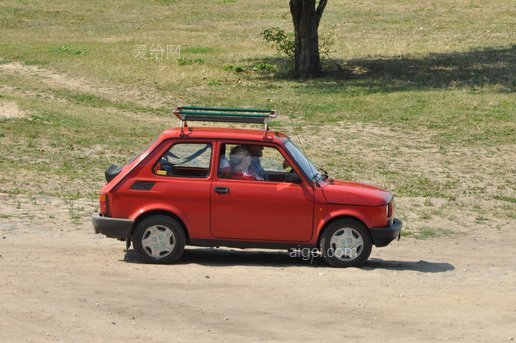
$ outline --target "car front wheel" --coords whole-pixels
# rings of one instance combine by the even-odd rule
[[[366,262],[370,255],[372,247],[372,240],[366,228],[361,222],[350,219],[339,219],[329,225],[321,238],[321,251],[323,257],[329,265],[336,267],[357,267],[361,266]]]
[[[140,222],[135,229],[132,236],[133,246],[138,257],[142,262],[163,264],[166,263],[172,263],[178,260],[183,253],[185,245],[185,234],[181,224],[169,216],[157,215],[145,219]]]

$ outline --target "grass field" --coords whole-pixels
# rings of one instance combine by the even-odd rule
[[[397,195],[400,216],[406,221],[407,235],[422,239],[483,228],[513,229],[515,217],[516,105],[516,7],[514,1],[457,0],[453,1],[329,1],[321,26],[322,35],[334,26],[336,43],[329,59],[325,59],[326,76],[302,83],[288,78],[288,61],[265,44],[259,35],[263,28],[275,26],[291,31],[287,0],[262,2],[238,0],[196,1],[9,1],[1,1],[0,13],[0,192],[9,195],[11,203],[22,205],[40,195],[63,199],[73,222],[88,220],[89,207],[80,207],[79,202],[95,204],[97,192],[103,182],[103,170],[111,163],[123,164],[164,129],[177,124],[170,116],[170,108],[179,104],[269,107],[277,109],[282,116],[275,125],[301,144],[314,161],[335,176],[378,184],[391,189]],[[27,216],[32,214],[16,211],[3,216]]]

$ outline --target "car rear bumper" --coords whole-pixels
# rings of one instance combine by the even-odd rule
[[[100,213],[94,213],[92,216],[92,223],[96,233],[100,233],[105,235],[108,237],[124,240],[130,235],[134,223],[132,220],[120,218],[103,217]]]
[[[373,228],[369,230],[371,234],[375,247],[382,247],[386,246],[395,239],[400,238],[402,226],[402,222],[396,218],[392,220],[392,225],[387,227],[381,228]]]

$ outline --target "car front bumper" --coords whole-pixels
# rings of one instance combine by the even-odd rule
[[[402,223],[400,219],[394,218],[391,225],[387,227],[381,228],[373,228],[369,230],[371,234],[375,247],[382,247],[386,246],[395,239],[398,238],[398,241],[401,235]]]
[[[100,233],[112,238],[116,238],[122,240],[126,240],[130,235],[134,222],[128,219],[118,218],[105,217],[98,213],[94,213],[92,216],[92,222],[95,232],[96,233]]]

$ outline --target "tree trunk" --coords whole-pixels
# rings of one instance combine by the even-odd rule
[[[320,57],[318,42],[318,29],[321,17],[328,0],[320,0],[316,9],[316,0],[290,0],[290,9],[293,21],[295,34],[295,76],[301,79],[320,76],[322,71]]]

